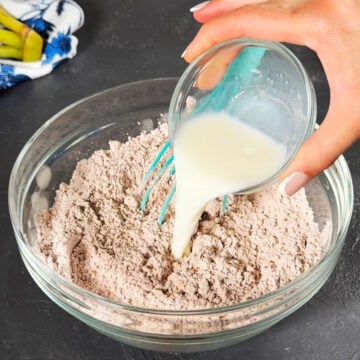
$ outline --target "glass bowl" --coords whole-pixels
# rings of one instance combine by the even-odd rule
[[[259,41],[244,38],[221,43],[211,48],[189,65],[180,78],[170,103],[169,112],[169,133],[172,143],[182,125],[189,120],[199,116],[205,117],[216,114],[227,115],[256,130],[266,135],[285,149],[285,155],[279,165],[269,172],[266,176],[239,189],[241,193],[254,192],[275,181],[293,158],[305,140],[312,134],[316,122],[317,110],[315,92],[308,74],[296,56],[286,47],[280,43]],[[249,154],[249,163],[254,162]]]
[[[342,156],[328,169],[306,187],[308,198],[324,238],[324,251],[321,261],[309,271],[284,287],[265,296],[235,305],[212,309],[188,311],[163,311],[134,307],[115,302],[83,289],[60,276],[41,260],[34,248],[36,241],[33,216],[39,207],[52,203],[56,189],[62,181],[68,182],[78,160],[90,156],[94,150],[107,147],[110,139],[126,141],[127,137],[139,134],[151,118],[155,124],[161,113],[166,113],[177,79],[155,79],[112,88],[80,101],[66,108],[47,121],[28,141],[17,158],[11,174],[9,188],[9,208],[12,223],[20,253],[26,267],[33,279],[48,297],[66,311],[98,331],[124,343],[145,349],[174,352],[193,352],[220,348],[242,341],[263,331],[293,312],[305,303],[317,292],[327,279],[335,266],[345,238],[351,217],[353,204],[353,190],[351,177],[345,160]],[[51,180],[38,182],[37,175],[49,166],[51,170]]]

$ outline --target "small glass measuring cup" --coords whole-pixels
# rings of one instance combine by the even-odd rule
[[[286,147],[286,154],[282,166],[265,180],[242,189],[240,193],[254,192],[275,181],[293,158],[305,140],[314,130],[317,112],[315,92],[310,79],[301,63],[291,51],[280,43],[259,41],[243,38],[222,43],[209,50],[189,65],[179,80],[173,94],[169,109],[169,134],[172,144],[178,131],[183,124],[197,115],[207,112],[218,112],[225,113],[259,130]]]

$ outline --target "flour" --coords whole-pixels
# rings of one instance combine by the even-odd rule
[[[234,304],[261,296],[281,287],[311,268],[320,260],[322,252],[321,236],[303,190],[290,198],[282,196],[274,186],[252,195],[230,195],[227,214],[221,214],[221,199],[216,199],[208,204],[199,223],[198,231],[192,238],[190,255],[178,261],[173,258],[170,247],[173,231],[174,208],[172,200],[162,227],[156,224],[162,205],[175,178],[164,175],[151,193],[145,213],[140,212],[139,205],[143,194],[142,179],[154,157],[168,138],[167,126],[164,124],[150,132],[128,140],[124,145],[116,141],[110,141],[108,150],[98,150],[90,158],[79,161],[69,184],[61,183],[52,207],[37,214],[36,219],[38,240],[37,247],[43,259],[57,272],[82,287],[118,302],[148,308],[181,310],[207,308]]]

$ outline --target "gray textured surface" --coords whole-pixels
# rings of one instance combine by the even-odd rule
[[[323,288],[310,302],[295,313],[268,331],[246,342],[219,351],[189,355],[156,353],[138,350],[115,342],[97,333],[70,316],[51,302],[37,287],[27,273],[19,256],[10,223],[7,207],[7,188],[10,171],[17,154],[26,141],[40,125],[56,112],[74,101],[108,87],[147,78],[179,76],[186,66],[179,56],[198,28],[187,9],[195,3],[190,1],[148,0],[108,0],[100,2],[95,0],[78,0],[86,15],[86,24],[77,34],[80,40],[78,56],[64,64],[49,76],[0,93],[0,151],[1,161],[0,186],[0,360],[35,359],[140,359],[262,359],[299,359],[360,360],[360,200],[360,143],[356,144],[345,154],[352,172],[355,188],[355,208],[351,226],[340,260],[332,276]],[[329,96],[325,78],[316,56],[307,49],[291,47],[303,62],[312,77],[318,96],[320,121],[326,112]]]

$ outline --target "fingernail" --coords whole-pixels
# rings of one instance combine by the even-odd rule
[[[194,6],[190,9],[190,12],[194,12],[199,10],[207,5],[210,1],[206,1],[201,3],[200,3]]]
[[[186,48],[181,55],[181,58],[185,58],[184,57],[186,53],[186,49],[187,50]]]
[[[310,177],[305,174],[301,172],[296,172],[292,174],[291,174],[280,183],[279,188],[280,193],[285,196],[291,196],[294,194],[310,181]]]

